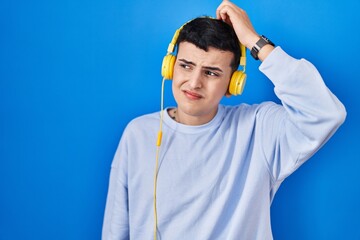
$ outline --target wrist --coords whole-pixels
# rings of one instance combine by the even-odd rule
[[[268,38],[263,35],[260,37],[259,37],[255,44],[252,47],[250,52],[252,57],[256,60],[259,60],[263,61],[267,56],[274,48],[275,45]]]
[[[251,50],[258,40],[262,37],[259,36],[261,35],[255,34],[252,35],[247,38],[247,40],[244,44],[246,47],[247,48],[250,50]]]
[[[261,62],[265,60],[266,58],[272,51],[275,47],[269,44],[266,45],[262,48],[260,50],[258,54],[258,58]]]

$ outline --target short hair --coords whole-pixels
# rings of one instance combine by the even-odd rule
[[[188,42],[193,44],[204,51],[208,51],[209,47],[212,47],[220,50],[233,52],[234,58],[231,62],[231,67],[233,71],[237,71],[240,61],[241,54],[240,47],[240,43],[234,30],[230,25],[221,20],[215,19],[208,17],[198,17],[185,24],[179,34],[176,45],[177,45],[178,49],[181,42]]]

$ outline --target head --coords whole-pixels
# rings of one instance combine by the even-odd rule
[[[238,68],[240,57],[240,45],[234,31],[231,26],[219,20],[203,17],[195,19],[184,25],[178,36],[177,43],[177,55],[174,66],[173,85],[172,85],[174,97],[178,105],[178,117],[182,123],[193,125],[203,124],[210,121],[217,113],[218,105],[223,96],[227,94],[230,79],[234,71]]]
[[[239,41],[233,28],[222,20],[215,19],[208,17],[199,17],[185,24],[179,34],[176,45],[177,45],[179,51],[179,44],[182,42],[188,42],[193,44],[197,47],[207,52],[210,47],[220,50],[232,52],[234,56],[231,62],[231,67],[233,72],[237,70],[241,56],[240,45]]]

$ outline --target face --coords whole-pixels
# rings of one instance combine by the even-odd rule
[[[188,42],[181,42],[175,63],[172,87],[174,97],[178,105],[177,114],[177,120],[184,124],[191,125],[198,125],[208,123],[216,115],[219,103],[222,97],[226,94],[232,72],[231,66],[231,62],[234,57],[233,52],[219,50],[214,48],[209,48],[207,52],[197,47],[193,44]]]

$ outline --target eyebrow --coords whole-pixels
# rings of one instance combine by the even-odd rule
[[[222,72],[221,73],[224,71],[218,67],[206,66],[203,67],[203,68],[209,70]],[[180,59],[178,60],[186,64],[196,66],[196,64],[190,61],[188,61],[184,59]]]

